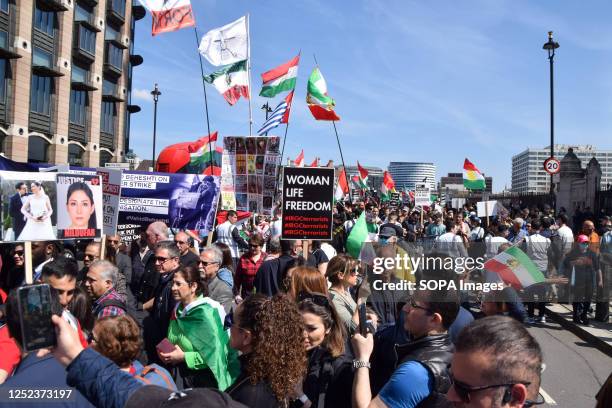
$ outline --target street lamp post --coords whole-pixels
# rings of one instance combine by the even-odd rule
[[[158,88],[158,84],[156,83],[153,91],[150,92],[153,97],[154,104],[153,137],[153,146],[152,161],[153,171],[157,170],[156,169],[155,157],[156,153],[156,133],[157,111],[157,105],[159,97],[161,93]]]
[[[553,67],[555,51],[559,46],[558,42],[553,41],[553,31],[548,31],[548,41],[543,45],[543,49],[547,50],[548,54],[550,74],[550,158],[554,157],[554,82]],[[550,192],[552,209],[555,210],[554,188],[553,183],[553,176],[551,173],[550,178]]]

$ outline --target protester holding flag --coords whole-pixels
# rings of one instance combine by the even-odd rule
[[[197,387],[211,387],[224,390],[230,386],[238,375],[237,357],[229,348],[229,337],[223,326],[225,311],[219,303],[205,296],[207,290],[206,285],[197,269],[188,266],[179,268],[174,275],[172,287],[172,293],[177,304],[172,314],[168,331],[168,341],[174,345],[174,349],[170,351],[163,351],[158,344],[158,353],[163,363],[170,365],[177,366],[186,386],[190,388]]]

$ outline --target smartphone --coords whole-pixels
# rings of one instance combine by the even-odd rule
[[[54,326],[51,319],[52,313],[50,285],[46,284],[40,284],[21,287],[18,290],[19,317],[22,334],[22,343],[24,351],[31,351],[43,348],[52,347],[56,345],[56,338]]]
[[[366,306],[363,302],[359,307],[359,331],[362,336],[366,337],[367,335],[367,323],[366,310]]]
[[[175,350],[175,345],[170,342],[167,338],[164,338],[156,347],[159,352],[165,353],[169,353]]]

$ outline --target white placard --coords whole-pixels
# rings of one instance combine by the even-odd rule
[[[496,216],[498,211],[497,201],[492,200],[494,201],[487,201],[477,202],[477,213],[479,217],[494,216]]]

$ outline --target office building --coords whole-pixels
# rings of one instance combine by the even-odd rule
[[[110,162],[121,162],[129,144],[129,115],[140,110],[138,106],[129,104],[133,68],[143,62],[142,57],[133,53],[135,21],[144,17],[145,11],[141,5],[132,5],[132,0],[0,0],[0,152],[7,158],[21,162],[68,163],[72,165],[94,167]]]
[[[521,193],[545,193],[549,192],[550,186],[550,175],[544,170],[543,163],[550,155],[550,146],[541,149],[533,148],[529,148],[518,154],[512,157],[512,192]],[[595,156],[601,167],[602,174],[600,187],[605,189],[608,184],[612,184],[612,150],[598,150],[595,146],[589,145],[563,145],[559,144],[554,146],[555,157],[560,160],[568,153],[568,149],[572,148],[575,155],[580,159],[582,168],[586,168],[589,161]]]
[[[433,163],[411,162],[390,162],[388,169],[395,183],[397,191],[400,191],[406,188],[413,190],[416,184],[425,183],[432,191],[436,186],[436,167]]]

